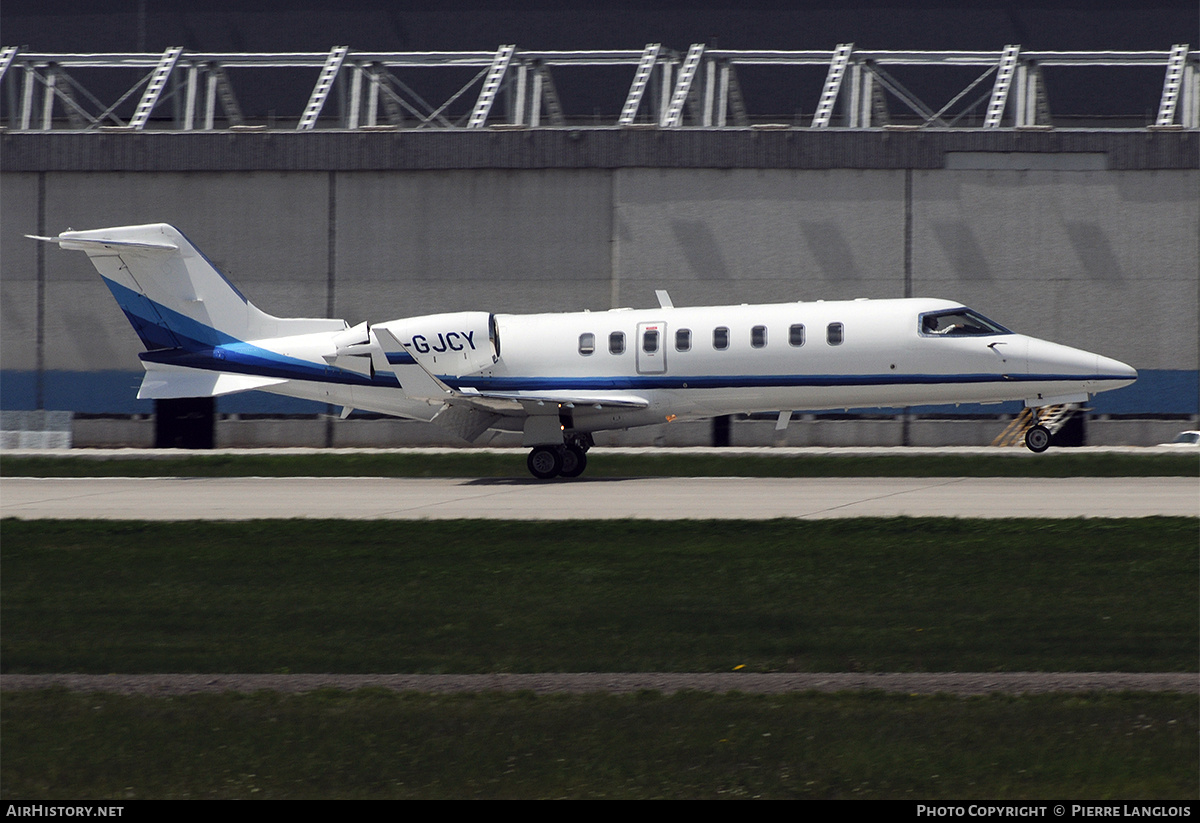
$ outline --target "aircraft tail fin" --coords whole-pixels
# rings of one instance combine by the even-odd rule
[[[165,223],[81,231],[66,231],[53,238],[34,238],[58,243],[61,248],[86,252],[148,350],[173,349],[196,351],[230,343],[323,331],[336,331],[346,328],[342,320],[273,317],[254,306],[179,230]]]

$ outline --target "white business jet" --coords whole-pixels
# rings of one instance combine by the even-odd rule
[[[344,416],[357,409],[432,422],[471,442],[491,430],[522,431],[531,473],[540,479],[581,475],[594,432],[737,413],[779,412],[778,427],[785,427],[792,410],[1022,401],[1030,408],[1086,401],[1092,394],[1131,385],[1138,373],[1115,359],[1018,334],[955,302],[935,299],[891,299],[676,308],[662,291],[656,309],[522,315],[467,311],[353,325],[338,319],[274,318],[255,307],[173,226],[159,224],[62,233],[46,240],[87,254],[147,348],[140,356],[146,372],[137,397],[156,399],[209,396],[256,390],[341,405]],[[1028,430],[1025,444],[1036,453],[1048,448],[1051,432],[1039,423]]]

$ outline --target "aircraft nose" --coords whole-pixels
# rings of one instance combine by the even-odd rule
[[[1101,379],[1135,381],[1138,376],[1136,369],[1118,360],[1097,355],[1097,377]]]

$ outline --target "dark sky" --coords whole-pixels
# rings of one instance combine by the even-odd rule
[[[449,0],[432,4],[357,0],[292,0],[20,0],[5,0],[0,8],[0,40],[39,51],[137,51],[139,35],[148,51],[160,51],[173,44],[201,51],[327,50],[334,44],[346,44],[359,51],[491,49],[502,43],[515,43],[526,49],[631,49],[653,41],[681,50],[696,41],[728,48],[785,49],[830,48],[840,42],[854,42],[862,49],[997,49],[1007,43],[1019,43],[1026,49],[1165,49],[1175,42],[1197,43],[1200,14],[1196,0],[1113,3],[1060,0],[997,2],[931,2],[927,0],[788,3],[751,0],[728,2],[506,2]],[[139,9],[145,8],[145,26],[139,26]]]
[[[327,52],[333,45],[348,45],[355,51],[493,50],[509,42],[527,50],[639,49],[653,41],[682,52],[694,42],[732,49],[829,49],[850,41],[860,49],[997,50],[1012,42],[1028,50],[1166,50],[1174,43],[1200,44],[1200,7],[1196,0],[1111,3],[1082,0],[976,2],[851,0],[847,2],[631,2],[563,0],[520,3],[488,0],[409,3],[374,0],[45,0],[4,0],[0,5],[0,43],[39,52],[158,52],[175,45],[202,52],[285,51]],[[1047,77],[1054,114],[1152,116],[1162,86],[1162,69],[1109,70],[1069,69]],[[788,117],[813,108],[824,75],[822,70],[784,76],[748,69],[740,74],[751,112]],[[593,71],[575,78],[562,71],[555,79],[569,113],[615,116],[630,81],[628,70]],[[302,108],[313,80],[306,75],[282,85],[278,79],[243,75],[237,81],[239,99],[262,115],[269,109],[290,117]],[[905,75],[903,81],[935,107],[973,79],[973,72],[951,77],[944,72],[934,79]],[[432,97],[450,95],[462,80],[446,75],[420,90]]]

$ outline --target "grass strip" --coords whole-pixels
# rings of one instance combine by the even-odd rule
[[[1072,453],[1068,451],[1041,455],[816,455],[788,456],[656,454],[640,455],[589,453],[588,477],[712,476],[783,477],[920,477],[943,476],[997,477],[1073,477],[1198,476],[1200,463],[1196,455],[1095,453]],[[77,456],[49,457],[5,456],[0,462],[0,475],[59,477],[98,476],[191,476],[202,477],[259,476],[502,477],[527,477],[524,451],[516,450],[511,454],[465,452],[461,454],[341,453],[293,455],[188,455],[176,457],[101,459]]]
[[[1197,705],[1194,695],[1099,694],[966,698],[865,694],[714,695],[698,693],[576,696],[491,693],[447,696],[367,690],[289,695],[266,693],[157,698],[47,691],[0,694],[4,755],[3,798],[51,800],[171,798],[744,798],[1057,799],[1194,800],[1198,792]]]
[[[460,673],[570,671],[779,671],[1194,671],[1200,626],[1196,518],[1063,521],[896,518],[817,521],[388,522],[298,520],[237,522],[3,521],[0,662],[4,672],[229,672]]]

